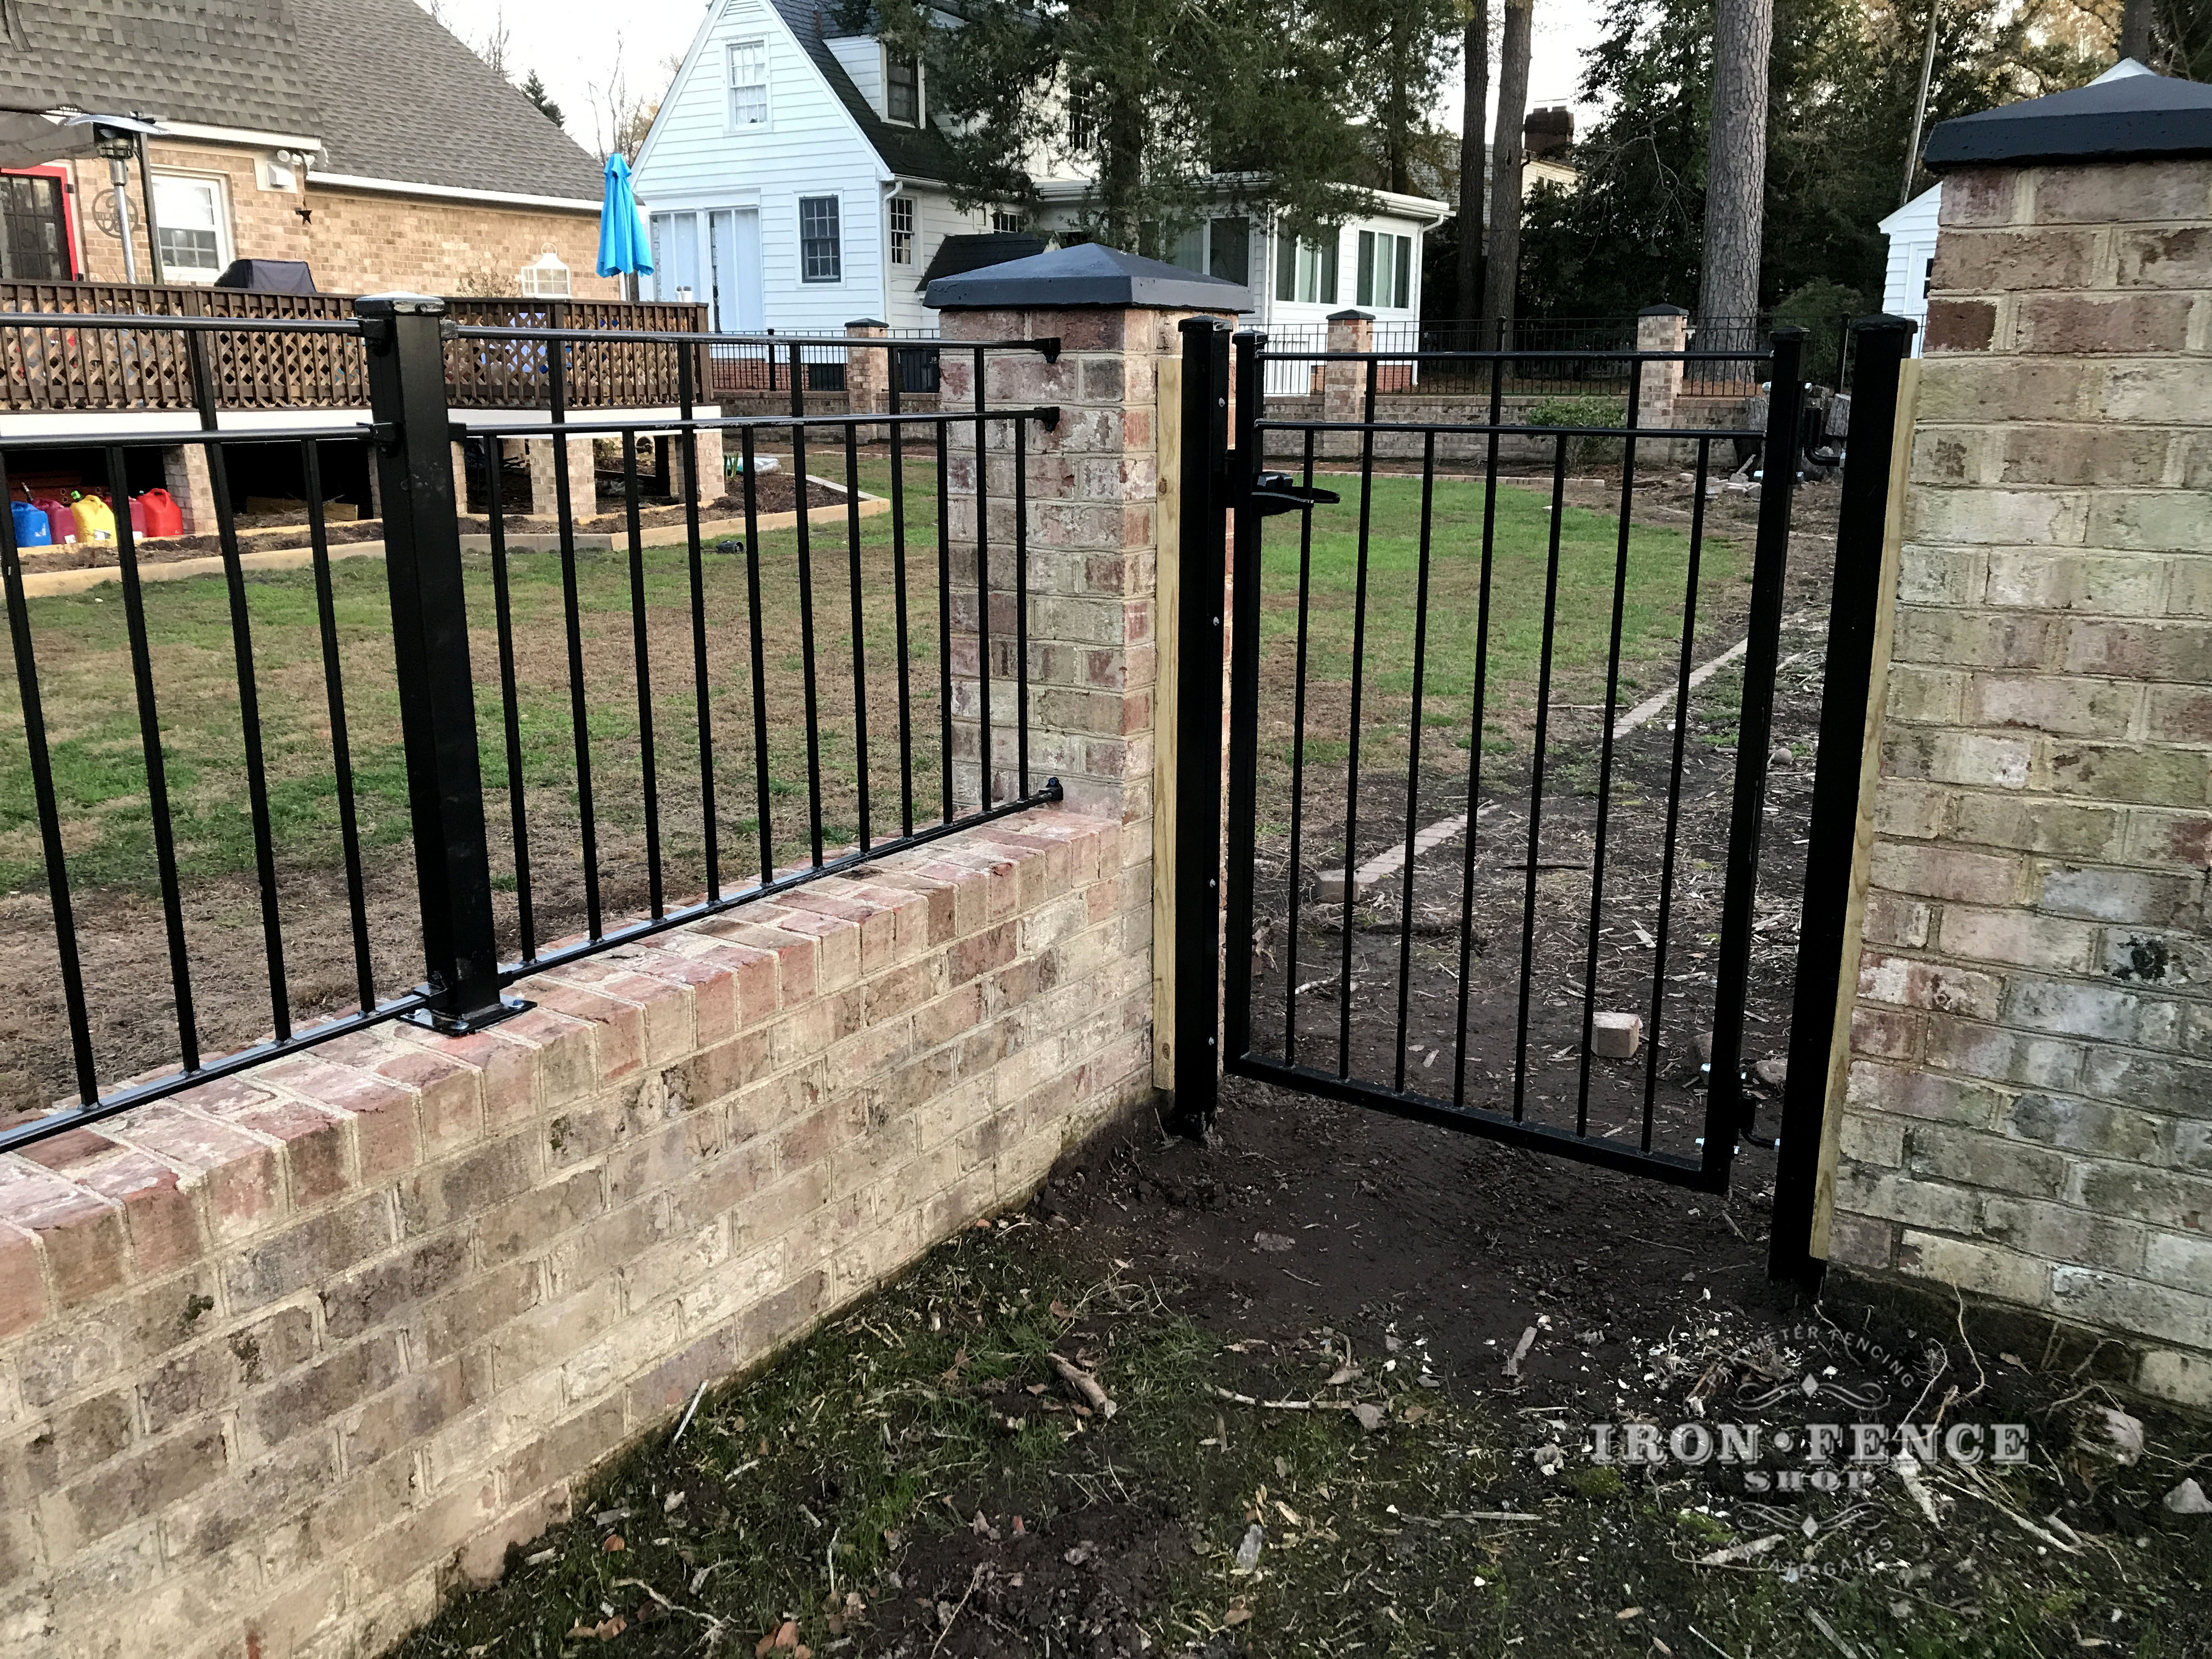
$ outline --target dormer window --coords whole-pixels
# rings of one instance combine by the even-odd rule
[[[732,130],[767,125],[769,118],[769,78],[767,42],[763,39],[731,43],[727,52],[729,119]]]
[[[890,120],[916,126],[921,123],[921,94],[920,66],[917,59],[889,54],[886,60],[886,117]]]

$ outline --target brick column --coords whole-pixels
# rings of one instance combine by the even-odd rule
[[[848,349],[845,383],[848,412],[853,414],[879,413],[888,409],[890,352],[881,349]],[[845,333],[851,338],[884,338],[888,333],[887,325],[878,319],[865,319],[848,322]]]
[[[694,434],[699,477],[699,500],[703,503],[716,501],[727,491],[723,434],[720,429],[702,429]],[[672,463],[679,496],[688,481],[684,477],[685,466],[684,448],[680,440],[672,443]],[[712,406],[703,413],[712,415]]]
[[[166,448],[161,451],[165,488],[181,508],[184,532],[188,534],[213,534],[216,526],[207,447],[198,444]]]
[[[1332,422],[1364,420],[1368,365],[1358,362],[1327,362],[1322,368],[1322,420]],[[1326,349],[1330,353],[1372,351],[1373,348],[1373,318],[1353,308],[1332,314],[1327,320]],[[1321,446],[1324,453],[1339,457],[1358,454],[1360,447],[1357,434],[1323,434]]]
[[[1056,362],[1028,353],[993,353],[988,366],[988,406],[1057,404],[1061,411],[1056,428],[1028,428],[1030,756],[1033,786],[1056,775],[1073,804],[1151,829],[1152,802],[1160,363],[1181,356],[1180,321],[1197,310],[1193,299],[1223,293],[1220,315],[1232,315],[1243,288],[1106,250],[1071,248],[1019,263],[1043,269],[1027,283],[979,274],[932,284],[931,303],[944,306],[941,408],[975,407],[973,354],[951,349],[957,341],[1057,337],[1061,343]],[[947,489],[953,551],[957,797],[965,805],[977,799],[981,776],[975,591],[976,471],[974,426],[954,425]],[[984,461],[988,506],[994,738],[991,763],[999,799],[1015,787],[1013,434],[1009,422],[994,422]],[[1003,301],[1033,290],[1048,301],[1065,290],[1051,274],[1058,264],[1085,266],[1110,258],[1115,273],[1109,291],[1134,303],[967,307],[945,302],[965,289]]]
[[[558,441],[568,444],[570,512],[573,519],[579,521],[596,516],[595,459],[592,438],[583,436],[565,439],[538,438],[527,439],[527,453],[532,489],[532,516],[550,519],[556,517],[556,477],[553,446]]]
[[[1929,164],[1956,153],[1978,164],[1946,175],[1910,480],[1847,1100],[1835,1128],[1833,1261],[1849,1279],[1964,1291],[2024,1311],[2037,1340],[2075,1328],[2077,1356],[2106,1338],[2102,1373],[2166,1398],[2212,1405],[2212,951],[2204,934],[2212,823],[2212,474],[2207,471],[2206,327],[2212,323],[2212,158],[2030,166],[2057,142],[2033,105],[2004,110],[2022,161],[1992,161],[1971,118],[1937,129]],[[2152,155],[2166,149],[2147,121],[2136,137]]]
[[[1635,422],[1640,427],[1662,428],[1672,425],[1683,379],[1683,364],[1679,362],[1643,364]],[[1680,352],[1686,349],[1688,313],[1681,307],[1662,305],[1646,308],[1637,315],[1636,349],[1641,352]]]

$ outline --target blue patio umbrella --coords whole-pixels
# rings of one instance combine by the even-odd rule
[[[605,187],[597,272],[603,276],[621,273],[653,274],[654,268],[648,234],[631,189],[629,165],[621,153],[610,155],[605,168]]]

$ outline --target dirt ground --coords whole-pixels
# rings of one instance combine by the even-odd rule
[[[1554,700],[1548,714],[1541,808],[1533,797],[1534,709],[1496,707],[1482,758],[1472,856],[1465,831],[1428,851],[1378,878],[1352,905],[1348,940],[1343,906],[1315,902],[1318,876],[1403,852],[1408,834],[1468,813],[1470,755],[1425,730],[1419,788],[1409,802],[1407,772],[1362,769],[1355,797],[1340,763],[1309,763],[1297,825],[1288,827],[1288,791],[1254,858],[1253,1036],[1255,1050],[1364,1081],[1574,1129],[1694,1160],[1705,1125],[1700,1068],[1709,1060],[1743,684],[1740,663],[1692,691],[1678,743],[1671,690],[1664,712],[1618,738],[1604,773],[1604,705]],[[1816,483],[1801,491],[1787,574],[1745,1021],[1744,1066],[1785,1054],[1821,690],[1836,486]],[[1708,663],[1744,636],[1751,588],[1735,581],[1707,592],[1697,616],[1691,663]],[[1586,989],[1595,982],[1590,1012],[1636,1014],[1644,1042],[1634,1060],[1583,1062]],[[1727,493],[1708,502],[1707,534],[1750,543],[1757,496]],[[1689,519],[1690,491],[1670,483],[1638,495],[1637,523]],[[1261,740],[1289,750],[1286,696],[1267,696]],[[1594,478],[1568,488],[1571,503],[1617,505],[1617,486]],[[1309,730],[1344,717],[1318,687],[1308,702]],[[1605,857],[1593,951],[1591,873],[1599,849],[1601,787]],[[1279,691],[1291,665],[1270,661],[1262,676]],[[1357,800],[1356,835],[1346,846],[1346,802]]]
[[[595,1477],[569,1522],[512,1554],[501,1585],[459,1601],[396,1651],[410,1659],[623,1653],[883,1656],[887,1659],[1140,1655],[1723,1656],[1723,1659],[2212,1656],[2212,1521],[2166,1506],[2185,1478],[2212,1481],[2212,1429],[2112,1393],[2094,1349],[2056,1331],[1990,1330],[1956,1310],[1809,1304],[1765,1277],[1773,1152],[1746,1142],[1725,1198],[1695,1193],[1233,1078],[1209,1144],[1170,1139],[1146,1124],[1073,1154],[1025,1210],[944,1244],[913,1273],[750,1378],[707,1395],[682,1440],[656,1435]],[[1826,586],[1828,500],[1808,502],[1786,609],[1773,773],[1744,1060],[1784,1054],[1821,642],[1809,616]],[[1510,1081],[1527,872],[1479,865],[1469,1098],[1486,1104]],[[1570,1109],[1587,934],[1587,874],[1538,904],[1532,1111]],[[1677,903],[1685,990],[1667,981],[1655,1139],[1689,1151],[1705,1095],[1675,1037],[1701,1018],[1717,884]],[[1354,907],[1351,1056],[1355,1074],[1389,1084],[1398,1056],[1395,896]],[[1606,972],[1648,995],[1650,949],[1627,942],[1650,909],[1660,790],[1632,745],[1618,923],[1601,940]],[[1444,994],[1458,945],[1420,934],[1407,999],[1410,1087],[1455,1060]],[[1679,834],[1709,858],[1733,758],[1723,744],[1691,748]],[[1633,1133],[1643,1075],[1596,1067],[1591,1133]],[[1360,858],[1404,830],[1404,775],[1364,781]],[[1570,787],[1540,861],[1584,863],[1593,794]],[[1283,932],[1257,942],[1255,970],[1281,1002],[1291,952]],[[1897,1425],[1934,1424],[1927,1458],[1893,1463]],[[1307,1039],[1331,1065],[1341,1005],[1320,1005]],[[1295,958],[1307,977],[1341,969],[1340,933]],[[1287,917],[1288,867],[1261,884],[1261,921]],[[1418,819],[1465,808],[1460,787],[1416,799]],[[1455,930],[1460,848],[1438,858]],[[1850,1462],[1856,1425],[1870,1425],[1882,1454]],[[1508,824],[1498,860],[1525,860],[1525,824]],[[1066,1378],[1064,1361],[1112,1398],[1111,1413]],[[1741,624],[1722,607],[1698,631],[1708,643]],[[1416,866],[1415,912],[1432,902],[1427,864]]]
[[[2169,1513],[2161,1495],[2212,1462],[2208,1429],[2139,1407],[2146,1444],[2126,1465],[2097,1451],[2099,1413],[2118,1401],[2063,1346],[2017,1353],[1797,1302],[1765,1279],[1766,1155],[1747,1152],[1725,1201],[1280,1091],[1232,1082],[1212,1145],[1133,1133],[1073,1158],[1023,1213],[945,1244],[912,1274],[749,1381],[707,1395],[682,1441],[659,1433],[592,1480],[572,1521],[512,1553],[502,1584],[459,1601],[395,1651],[408,1657],[778,1652],[987,1659],[1035,1655],[1724,1655],[1730,1658],[2212,1654],[2212,1521]],[[1933,1522],[1893,1468],[1865,1468],[1856,1489],[1758,1492],[1746,1464],[1622,1463],[1625,1425],[1756,1425],[1771,1481],[1808,1466],[1771,1448],[1833,1419],[2026,1425],[2026,1463],[1931,1468],[1917,1480]],[[1094,1413],[1061,1377],[1054,1353],[1090,1373],[1117,1409]]]

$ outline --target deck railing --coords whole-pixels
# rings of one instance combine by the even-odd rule
[[[252,320],[330,321],[353,318],[355,295],[278,294],[182,285],[0,283],[0,313],[56,314],[53,326],[0,329],[0,413],[192,411],[197,406],[184,336],[173,330],[82,329],[62,320],[71,315],[235,318]],[[461,326],[617,331],[627,337],[573,349],[567,368],[566,402],[572,410],[674,405],[681,393],[675,352],[644,344],[638,335],[704,330],[705,308],[695,304],[577,300],[458,298],[448,301],[449,315]],[[362,408],[368,404],[367,368],[360,340],[350,334],[212,331],[207,345],[218,409],[244,410]],[[447,399],[456,408],[548,408],[550,389],[543,343],[455,339],[447,341]],[[703,356],[694,366],[694,385],[705,383]]]

